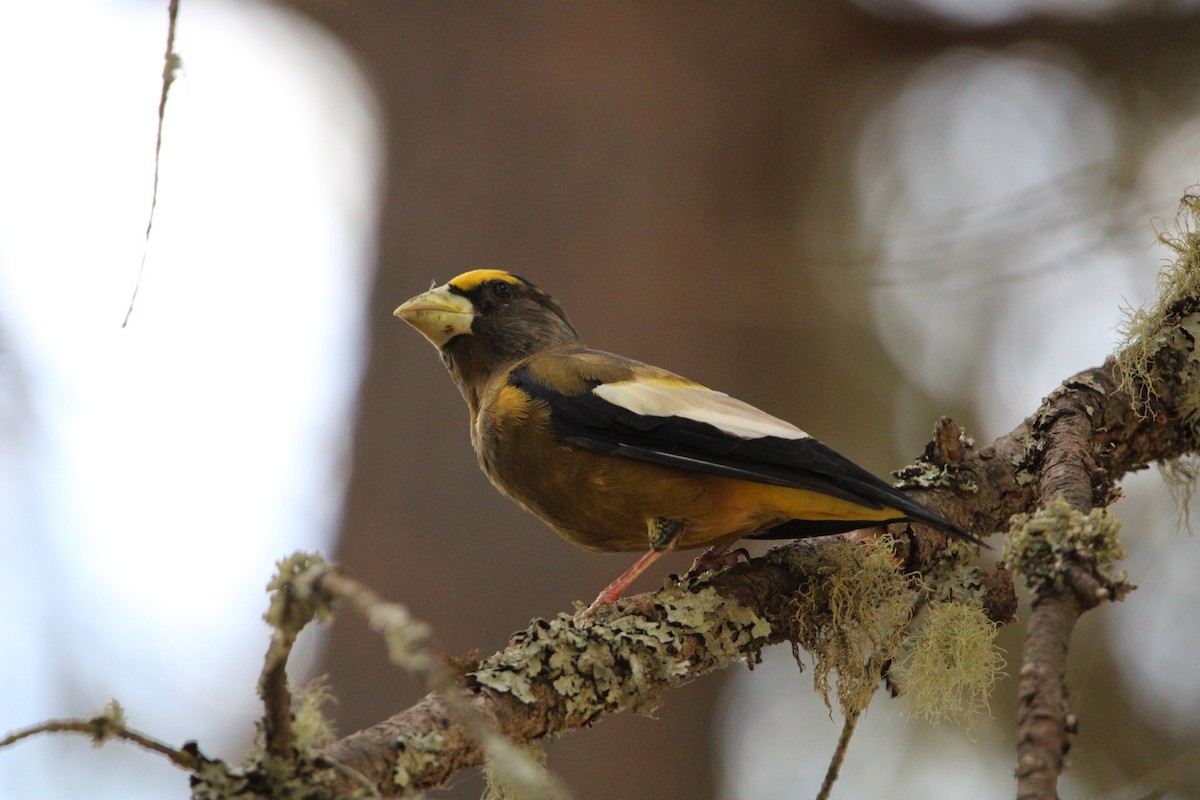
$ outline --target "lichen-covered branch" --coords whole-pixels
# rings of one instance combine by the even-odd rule
[[[783,591],[796,588],[782,566],[753,571],[742,565],[725,572],[709,587],[672,586],[643,599],[640,610],[584,621],[564,614],[552,621],[540,621],[515,636],[506,649],[474,666],[463,690],[473,710],[511,740],[525,742],[584,725],[603,715],[625,708],[651,710],[659,692],[755,652],[778,638],[770,618],[756,613],[755,608],[781,615]],[[431,694],[406,712],[334,744],[322,754],[367,776],[384,796],[439,785],[457,769],[482,763],[483,751],[448,709],[445,695]]]
[[[1025,634],[1018,688],[1018,798],[1057,798],[1056,784],[1075,734],[1075,719],[1068,708],[1065,676],[1069,638],[1079,615],[1107,600],[1120,599],[1133,588],[1116,566],[1126,556],[1117,536],[1121,525],[1102,508],[1096,507],[1084,513],[1060,495],[1033,515],[1016,515],[1005,553],[1034,592],[1033,608]]]
[[[812,555],[826,548],[824,543],[800,542],[725,571],[708,580],[671,584],[656,593],[631,598],[622,611],[583,621],[564,614],[551,621],[541,620],[517,635],[506,649],[483,661],[468,674],[465,689],[473,708],[514,741],[525,742],[586,725],[607,714],[622,710],[653,710],[659,693],[738,660],[754,662],[760,649],[795,635],[796,601],[811,583],[829,579],[813,565],[829,563]],[[448,709],[443,695],[431,694],[407,711],[339,741],[321,753],[367,777],[383,796],[440,785],[457,769],[482,763],[482,752]],[[1011,606],[1007,599],[996,605]]]

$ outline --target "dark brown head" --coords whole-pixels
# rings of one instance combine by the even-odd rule
[[[491,375],[536,352],[547,349],[581,344],[578,335],[560,307],[548,294],[522,278],[501,270],[485,269],[467,272],[402,304],[394,313],[417,329],[440,350],[447,365],[468,398],[472,400],[470,389],[479,387]]]

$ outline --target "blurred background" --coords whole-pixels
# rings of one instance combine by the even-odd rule
[[[577,551],[495,492],[474,464],[464,406],[432,347],[390,314],[403,299],[472,267],[510,268],[553,292],[589,343],[676,370],[793,421],[881,475],[913,459],[941,414],[950,414],[982,442],[1013,429],[1064,376],[1101,362],[1116,340],[1121,307],[1147,301],[1163,257],[1154,229],[1200,172],[1200,3],[1050,0],[887,0],[821,3],[602,4],[183,0],[176,43],[183,64],[167,106],[158,209],[141,277],[167,16],[165,0],[73,0],[0,6],[0,730],[94,711],[116,696],[135,726],[175,744],[197,738],[207,754],[238,760],[253,733],[255,680],[267,639],[264,586],[277,559],[297,548],[320,549],[433,625],[446,652],[496,651],[517,628],[590,598],[631,560]],[[1177,778],[1168,798],[1200,797],[1200,778],[1179,767],[1200,748],[1197,542],[1156,472],[1132,477],[1115,512],[1125,521],[1135,595],[1085,616],[1072,643],[1071,701],[1081,721],[1064,795],[1128,799]],[[669,693],[653,719],[622,714],[549,744],[549,764],[583,800],[606,798],[812,798],[840,730],[783,647],[752,673],[737,667]],[[1012,797],[1015,682],[1007,680],[972,730],[905,719],[902,702],[879,697],[860,726],[834,797]],[[0,751],[0,797],[185,797],[187,777],[146,753],[60,736]],[[330,676],[339,730],[347,734],[411,705],[424,691],[387,662],[379,640],[349,615],[306,640],[293,677]],[[481,778],[465,772],[442,797],[479,797]],[[1019,625],[1001,635],[1011,674],[1019,667]],[[691,559],[685,553],[637,585],[646,590]]]

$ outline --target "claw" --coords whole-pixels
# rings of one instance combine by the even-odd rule
[[[747,549],[741,548],[726,552],[730,544],[713,546],[697,557],[687,574],[687,578],[695,578],[709,571],[720,571],[736,564],[741,560],[749,561],[750,557]]]
[[[597,597],[588,608],[581,613],[580,617],[585,619],[590,617],[604,605],[609,605],[617,601],[632,582],[655,561],[662,556],[664,552],[652,550],[644,554],[625,572],[606,587]]]

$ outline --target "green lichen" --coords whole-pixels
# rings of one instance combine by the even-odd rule
[[[332,722],[323,714],[322,707],[337,702],[325,677],[312,680],[308,685],[298,692],[294,700],[294,714],[292,722],[292,730],[296,740],[297,747],[302,753],[331,744],[337,737],[336,730]]]
[[[964,602],[982,603],[986,590],[983,584],[981,567],[971,562],[978,554],[979,546],[956,537],[947,540],[941,559],[921,574],[919,587],[926,602],[948,601],[952,600]]]
[[[1125,309],[1125,318],[1120,327],[1122,338],[1117,359],[1121,379],[1120,388],[1133,397],[1135,411],[1144,418],[1151,413],[1151,403],[1169,387],[1185,425],[1195,429],[1200,419],[1200,297],[1200,196],[1194,187],[1182,198],[1173,233],[1164,228],[1159,231],[1159,241],[1173,251],[1174,257],[1159,271],[1157,299],[1150,307],[1137,310]]]
[[[88,720],[93,747],[101,747],[106,741],[125,729],[126,725],[126,719],[124,709],[116,699],[111,699],[99,712]]]
[[[275,575],[267,586],[272,598],[264,619],[272,628],[294,638],[297,633],[314,618],[321,622],[327,622],[332,616],[332,610],[324,594],[316,591],[309,581],[301,580],[305,576],[314,576],[329,565],[320,555],[299,551],[278,562]]]
[[[906,713],[915,718],[926,719],[936,724],[946,720],[968,723],[977,715],[987,711],[991,693],[1006,663],[995,645],[997,625],[989,619],[979,602],[935,602],[927,608],[916,631],[906,641],[903,655],[893,671],[906,699]]]
[[[904,574],[897,564],[893,552],[895,541],[884,535],[873,542],[861,545],[847,541],[776,551],[775,559],[785,559],[789,568],[809,577],[792,602],[790,640],[813,655],[815,687],[831,710],[832,675],[837,675],[837,698],[842,712],[848,717],[864,710],[880,679],[883,663],[896,656],[917,595],[911,577]]]
[[[923,459],[892,472],[897,479],[896,488],[949,488],[960,492],[972,494],[978,492],[978,485],[967,477],[954,465],[942,465]],[[965,435],[960,435],[960,439],[966,447],[973,446],[974,441]]]
[[[268,756],[261,744],[261,723],[257,734],[260,743],[250,751],[242,767],[233,768],[220,761],[201,758],[197,767],[192,770],[191,787],[191,800],[225,800],[270,798],[277,800],[361,800],[379,796],[366,784],[347,790],[345,784],[346,775],[333,765],[315,761],[299,750],[291,759]]]
[[[657,707],[659,689],[679,684],[686,675],[701,667],[714,668],[724,666],[765,643],[772,631],[768,622],[742,606],[726,600],[711,587],[697,588],[691,585],[669,585],[654,595],[655,614],[581,620],[564,614],[551,621],[539,620],[515,637],[504,651],[484,661],[470,676],[478,684],[510,694],[528,705],[537,701],[541,692],[553,691],[556,696],[548,699],[564,708],[567,727],[582,725],[606,712],[626,708],[648,714]],[[680,652],[678,643],[689,637],[698,637],[700,644],[694,656],[705,664],[690,664]]]
[[[975,448],[975,440],[948,417],[942,417],[935,426],[933,438],[917,461],[892,473],[898,480],[896,488],[949,488],[961,493],[977,493],[979,489],[975,481],[970,479],[969,474],[958,468],[962,453]],[[948,444],[951,439],[957,439],[957,448]]]
[[[1086,514],[1073,509],[1064,499],[1060,498],[1031,515],[1022,514],[1014,515],[1004,550],[1004,559],[1013,569],[1024,577],[1028,586],[1035,590],[1050,588],[1064,589],[1066,572],[1072,567],[1087,566],[1100,579],[1111,597],[1120,597],[1130,586],[1125,571],[1116,571],[1116,565],[1127,556],[1119,538],[1120,522],[1104,509],[1095,508]]]
[[[1047,442],[1041,432],[1042,424],[1040,418],[1035,416],[1024,419],[1025,434],[1024,445],[1021,450],[1010,457],[1010,462],[1015,469],[1014,478],[1018,486],[1026,486],[1036,481],[1038,473],[1037,466],[1040,461]]]

